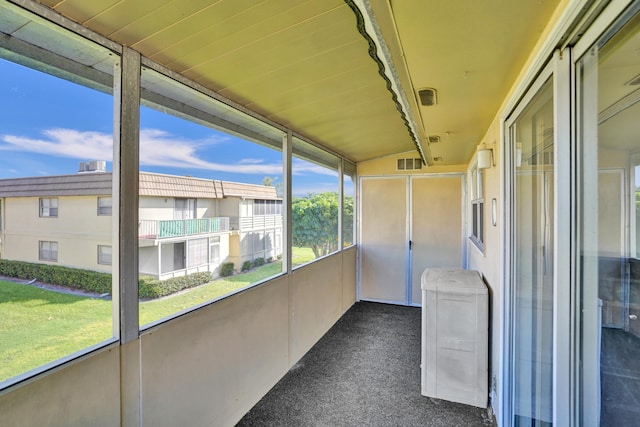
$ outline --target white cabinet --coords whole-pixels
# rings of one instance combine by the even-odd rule
[[[421,362],[422,374],[421,380],[422,394],[431,397],[486,408],[488,403],[488,290],[479,273],[471,270],[438,268],[425,270],[421,276],[422,299],[422,358]]]

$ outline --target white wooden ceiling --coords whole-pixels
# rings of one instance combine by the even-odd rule
[[[369,55],[369,45],[358,29],[354,11],[342,0],[41,0],[42,4],[114,41],[131,47],[147,57],[357,162],[414,150],[414,141],[374,61]],[[439,135],[442,141],[428,148],[433,156],[442,158],[441,164],[464,164],[468,162],[560,0],[369,0],[369,4],[391,54],[394,66],[418,124],[418,139],[425,148],[427,135]],[[438,106],[419,107],[415,97],[415,89],[432,87],[438,90]]]

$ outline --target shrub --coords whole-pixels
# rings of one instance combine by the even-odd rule
[[[221,265],[220,274],[223,277],[231,276],[234,272],[234,263],[232,262],[226,262]]]
[[[241,271],[246,271],[250,270],[253,266],[253,265],[252,261],[247,260],[242,264]]]
[[[23,262],[22,261],[0,260],[0,275],[10,277],[25,279],[35,279],[40,282],[70,287],[76,289],[80,289],[101,294],[106,293],[111,293],[112,287],[111,274],[52,265]]]
[[[4,276],[25,279],[35,279],[40,282],[80,289],[100,294],[111,293],[112,289],[111,274],[45,264],[29,263],[20,261],[0,260],[0,276]],[[209,282],[213,280],[212,272],[197,272],[185,276],[177,277],[161,281],[149,276],[139,276],[139,298],[156,298],[168,295],[189,288],[195,287]],[[227,263],[231,265],[231,271],[233,271],[233,263]]]
[[[139,279],[139,296],[142,298],[156,298],[172,294],[182,290],[195,287],[212,281],[213,277],[210,272],[199,272],[184,276],[176,277],[165,280],[156,280],[148,276],[144,276]]]
[[[263,266],[265,263],[265,259],[263,258],[256,258],[253,262],[253,266],[256,267]]]

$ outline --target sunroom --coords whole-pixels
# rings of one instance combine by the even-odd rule
[[[422,1],[382,0],[233,1],[125,0],[1,0],[0,5],[0,179],[63,175],[79,161],[104,160],[113,177],[111,229],[99,244],[111,249],[110,295],[69,295],[34,276],[33,283],[10,276],[8,268],[21,260],[3,255],[24,252],[37,260],[38,246],[56,247],[56,257],[39,262],[54,270],[81,256],[100,259],[100,253],[66,249],[65,241],[90,238],[60,233],[60,224],[91,219],[56,205],[56,215],[36,216],[32,235],[17,240],[13,226],[30,220],[0,197],[0,425],[236,425],[345,314],[362,303],[424,311],[421,275],[428,268],[458,268],[478,271],[489,293],[486,416],[498,425],[633,425],[639,414],[640,366],[635,355],[640,347],[640,231],[638,209],[640,181],[640,1],[627,0]],[[259,238],[258,252],[269,255],[226,278],[153,300],[139,297],[140,171],[276,187],[282,206],[262,213],[282,215],[282,226]],[[29,188],[30,196],[47,199],[47,188]],[[235,216],[213,211],[210,217]]]

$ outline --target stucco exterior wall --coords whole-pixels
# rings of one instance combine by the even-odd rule
[[[5,224],[3,248],[3,258],[31,262],[41,262],[106,272],[111,272],[111,266],[98,264],[98,245],[111,246],[112,232],[112,216],[97,214],[97,196],[69,196],[58,198],[58,217],[39,217],[39,197],[6,198],[4,207]],[[39,241],[54,241],[58,243],[58,261],[52,262],[39,260]]]
[[[174,220],[174,199],[170,197],[165,198],[163,197],[140,197],[139,202],[139,220]]]

